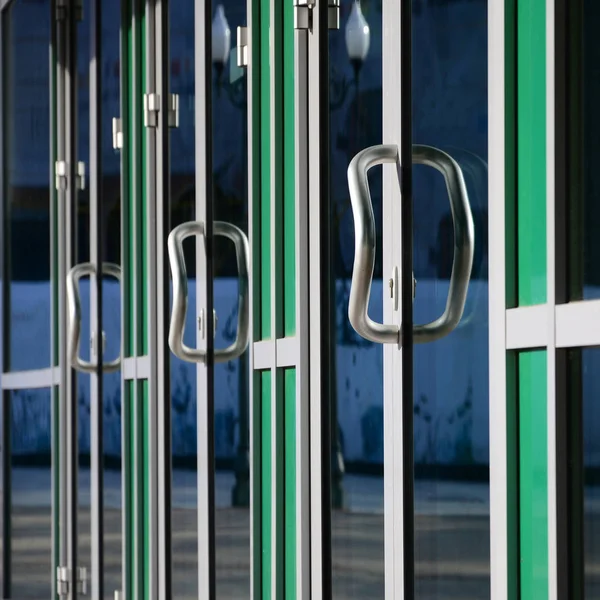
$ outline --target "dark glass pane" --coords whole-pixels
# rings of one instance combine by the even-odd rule
[[[446,151],[458,162],[463,171],[475,226],[475,257],[464,316],[455,331],[441,341],[414,346],[415,517],[416,598],[456,598],[481,600],[490,596],[489,517],[488,337],[487,178],[488,118],[487,73],[487,3],[483,0],[450,2],[413,2],[413,143],[431,145]],[[443,177],[430,167],[416,165],[414,170],[414,269],[417,282],[414,312],[415,324],[430,322],[443,313],[448,292],[453,252],[453,232],[449,201]]]
[[[4,320],[5,370],[25,370],[49,367],[51,359],[50,218],[50,128],[49,113],[50,88],[49,71],[50,17],[49,2],[29,2],[15,1],[3,13],[2,50],[3,104],[2,127],[3,163],[3,199],[5,214],[5,227],[2,233],[5,257],[4,272],[5,285],[9,286]]]
[[[12,493],[10,497],[11,505],[12,549],[11,562],[12,584],[12,597],[28,599],[51,598],[52,592],[52,482],[51,459],[51,391],[47,389],[14,391],[6,394],[11,409],[11,465]]]
[[[171,355],[172,441],[172,458],[173,462],[172,491],[173,594],[176,599],[196,598],[198,594],[197,463],[196,417],[198,397],[197,392],[196,366]],[[186,0],[180,3],[176,2],[170,4],[170,78],[171,92],[179,95],[179,127],[170,131],[171,183],[170,229],[185,222],[195,220],[195,58],[194,1]],[[185,342],[190,347],[196,347],[195,308],[196,289],[195,272],[195,240],[191,238],[184,243],[184,248],[188,281],[188,305]]]
[[[348,1],[341,3],[341,29],[330,33],[330,237],[330,282],[334,297],[329,321],[332,329],[330,397],[332,432],[332,534],[333,598],[383,598],[384,594],[383,371],[383,347],[364,340],[354,332],[348,319],[348,303],[354,255],[354,228],[346,173],[349,162],[360,150],[382,142],[382,0],[364,0],[359,3]],[[376,258],[369,313],[374,320],[381,321],[383,309],[382,252],[382,172],[380,167],[370,170],[369,179],[376,224]],[[350,61],[344,34],[349,23],[361,18],[359,10],[369,27],[370,43],[364,62]]]
[[[600,239],[597,234],[600,223],[600,206],[598,199],[600,192],[600,177],[597,166],[600,155],[600,115],[597,108],[600,101],[600,45],[597,40],[597,33],[600,26],[600,4],[591,0],[582,0],[582,2],[568,3],[569,9],[575,16],[571,21],[569,56],[570,80],[569,92],[572,111],[566,116],[569,132],[570,186],[567,199],[571,223],[571,247],[570,296],[572,300],[600,298]]]

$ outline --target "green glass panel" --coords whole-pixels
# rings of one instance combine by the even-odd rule
[[[271,438],[271,409],[272,377],[270,371],[266,371],[261,374],[261,402],[262,406],[261,423],[261,501],[262,515],[261,513],[262,535],[261,545],[262,551],[261,561],[262,565],[262,600],[269,600],[271,596],[270,592],[271,574],[271,524],[272,496],[271,487],[272,483]]]
[[[519,441],[520,461],[519,472],[520,494],[519,504],[520,518],[520,581],[521,597],[530,600],[548,600],[548,505],[547,424],[547,351],[532,351],[519,354]]]
[[[143,500],[142,505],[144,529],[143,530],[143,539],[144,589],[143,597],[149,599],[149,588],[148,583],[151,569],[150,544],[147,542],[151,539],[149,533],[150,505],[149,468],[150,460],[149,416],[149,385],[147,380],[143,380],[140,385],[141,389],[141,408],[142,418],[139,425],[141,430],[142,438],[142,451],[143,469],[142,473],[143,487]]]
[[[284,45],[283,49],[284,67],[283,71],[284,99],[284,160],[287,167],[283,169],[284,185],[284,236],[283,240],[284,274],[284,330],[287,337],[295,334],[296,322],[296,300],[295,203],[295,149],[294,77],[294,44],[293,5],[289,2],[284,2]]]
[[[284,374],[285,388],[285,580],[286,598],[290,599],[295,598],[296,578],[296,434],[296,369],[287,369]]]
[[[519,442],[518,438],[519,426],[519,396],[517,388],[517,369],[518,353],[507,353],[506,370],[506,381],[507,385],[506,400],[506,418],[507,454],[506,458],[507,478],[507,559],[508,568],[507,595],[508,600],[517,600],[519,596],[519,465]]]
[[[271,114],[270,97],[270,67],[269,58],[270,0],[262,0],[260,15],[260,57],[261,71],[264,75],[261,79],[260,113],[261,161],[261,192],[255,200],[260,202],[260,233],[261,245],[260,249],[261,329],[262,340],[271,337],[271,307],[270,303],[271,287],[271,262],[270,221],[271,175],[270,162],[271,158],[270,137],[270,118]]]
[[[532,305],[546,302],[546,46],[545,41],[546,19],[545,0],[519,0],[517,7],[517,79],[518,93],[517,108],[518,112],[517,125],[518,159],[517,173],[518,221],[518,298],[520,305]]]
[[[514,308],[517,304],[516,232],[517,152],[516,125],[517,121],[516,84],[517,71],[516,67],[517,37],[516,27],[506,25],[505,30],[505,172],[505,229],[506,233],[505,248],[506,270],[506,282],[505,295],[507,308]],[[514,25],[516,17],[516,0],[505,0],[505,23]]]

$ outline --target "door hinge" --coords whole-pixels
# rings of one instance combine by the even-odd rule
[[[69,4],[69,0],[56,0],[55,9],[55,17],[57,21],[61,21],[66,19],[68,14]],[[83,0],[77,0],[73,5],[75,12],[75,16],[77,21],[83,20]]]
[[[67,165],[66,161],[55,161],[55,186],[57,190],[65,190],[67,186]]]
[[[328,9],[328,28],[331,30],[340,30],[340,0],[329,0]]]
[[[67,189],[68,178],[67,171],[67,161],[56,161],[55,166],[55,186],[57,190],[63,190]],[[85,163],[78,161],[77,166],[76,181],[77,189],[81,190],[85,190]]]
[[[71,576],[71,570],[67,567],[57,567],[56,582],[57,580],[57,594],[60,596],[66,596],[70,594],[71,587],[73,583],[73,579]],[[83,595],[87,594],[87,571],[85,567],[79,567],[77,570],[77,575],[76,584],[78,593]]]
[[[156,93],[152,93],[148,94],[144,94],[144,123],[145,127],[158,127],[158,116],[160,109],[160,96]],[[169,94],[168,109],[168,123],[169,127],[176,128],[179,126],[179,94]]]
[[[313,11],[316,0],[294,0],[294,25],[295,29],[306,30],[312,30],[313,18]],[[328,28],[332,30],[340,28],[340,0],[328,0]]]
[[[314,0],[294,0],[294,28],[298,30],[312,30],[312,11],[314,4]]]
[[[248,30],[246,26],[238,26],[237,31],[237,67],[248,67]]]
[[[121,118],[116,118],[116,117],[112,119],[113,148],[116,150],[123,148],[123,141],[122,122]]]
[[[85,163],[80,160],[77,164],[77,189],[81,190],[85,190],[86,180],[86,176]]]

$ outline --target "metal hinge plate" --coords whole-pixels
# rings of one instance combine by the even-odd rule
[[[85,163],[80,161],[77,164],[77,189],[81,190],[85,190],[86,180],[86,176]]]
[[[55,161],[55,186],[57,190],[65,190],[67,186],[67,165],[65,161]]]
[[[113,146],[114,150],[123,149],[123,143],[122,120],[119,118],[113,118],[112,121]]]
[[[237,67],[244,67],[248,66],[248,31],[247,27],[243,26],[238,26],[237,31]]]
[[[67,173],[67,161],[56,161],[55,166],[55,186],[57,190],[63,190],[67,189],[68,178]],[[78,161],[77,166],[76,181],[77,189],[81,190],[85,190],[85,163]]]
[[[158,127],[158,115],[161,107],[160,96],[154,92],[149,94],[144,94],[144,123],[145,127]],[[169,127],[176,128],[179,126],[179,95],[175,94],[170,94],[168,104],[168,123]]]
[[[312,30],[312,9],[314,5],[314,0],[311,1],[307,0],[294,0],[294,28],[298,30]]]
[[[57,584],[57,594],[60,596],[65,596],[69,595],[72,583],[71,570],[67,567],[57,567],[57,572],[56,576]],[[77,577],[76,584],[78,593],[83,595],[87,594],[87,571],[85,567],[79,567],[77,570]]]
[[[340,30],[340,0],[329,0],[328,9],[328,28],[331,30]]]
[[[315,4],[315,0],[295,0],[294,5],[294,25],[295,29],[306,30],[312,30],[313,11]],[[340,27],[340,0],[328,0],[328,28],[331,30],[338,30]]]

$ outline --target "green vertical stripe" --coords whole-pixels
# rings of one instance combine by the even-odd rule
[[[546,19],[545,0],[519,0],[517,11],[517,70],[518,99],[517,104],[518,180],[518,297],[520,306],[546,302],[546,46],[545,41]]]
[[[517,365],[518,353],[508,352],[506,363],[506,420],[507,454],[506,458],[507,480],[507,553],[508,576],[507,587],[507,600],[517,600],[519,596],[519,559],[520,555],[519,542],[519,455],[518,451],[519,445],[518,433],[519,409],[519,396],[517,388]]]
[[[143,486],[143,499],[142,506],[144,529],[143,559],[144,571],[144,590],[143,597],[150,600],[149,587],[150,571],[152,567],[150,560],[149,528],[150,524],[150,498],[149,475],[150,449],[149,426],[149,385],[147,380],[143,380],[140,385],[141,389],[141,409],[142,417],[139,425],[142,432],[142,450],[143,470],[142,474]]]
[[[505,248],[506,270],[506,286],[505,290],[506,306],[511,309],[517,305],[517,288],[516,241],[517,237],[516,224],[517,166],[517,141],[516,136],[517,114],[517,91],[516,80],[517,76],[516,61],[517,48],[516,13],[516,0],[505,0],[505,116],[505,149],[504,153],[505,163]]]
[[[296,581],[296,445],[296,369],[286,369],[285,374],[285,497],[285,581],[286,599],[291,599],[296,597],[295,589]]]
[[[521,597],[528,600],[548,600],[548,506],[547,502],[548,484],[547,441],[547,351],[532,351],[519,354],[519,438],[520,460],[519,472],[520,494],[520,581]]]
[[[261,401],[262,405],[261,426],[261,479],[262,513],[261,517],[262,529],[262,596],[261,600],[269,600],[271,596],[271,527],[272,494],[271,489],[272,484],[271,443],[271,407],[272,379],[270,371],[261,372]]]
[[[283,172],[284,182],[284,223],[283,227],[284,237],[283,257],[284,269],[283,277],[284,293],[284,332],[287,337],[295,334],[296,324],[296,270],[295,229],[295,124],[294,79],[294,43],[293,6],[291,2],[284,2],[284,9],[283,71],[284,123],[284,150],[283,154],[286,167]]]
[[[261,292],[261,330],[262,340],[271,337],[271,267],[270,218],[271,178],[270,119],[271,114],[270,97],[270,71],[271,67],[269,54],[270,8],[270,0],[262,0],[260,4],[260,48],[261,80],[260,110],[261,120],[260,126],[261,134],[261,193],[258,199],[261,207],[260,214],[261,256],[260,264]]]

